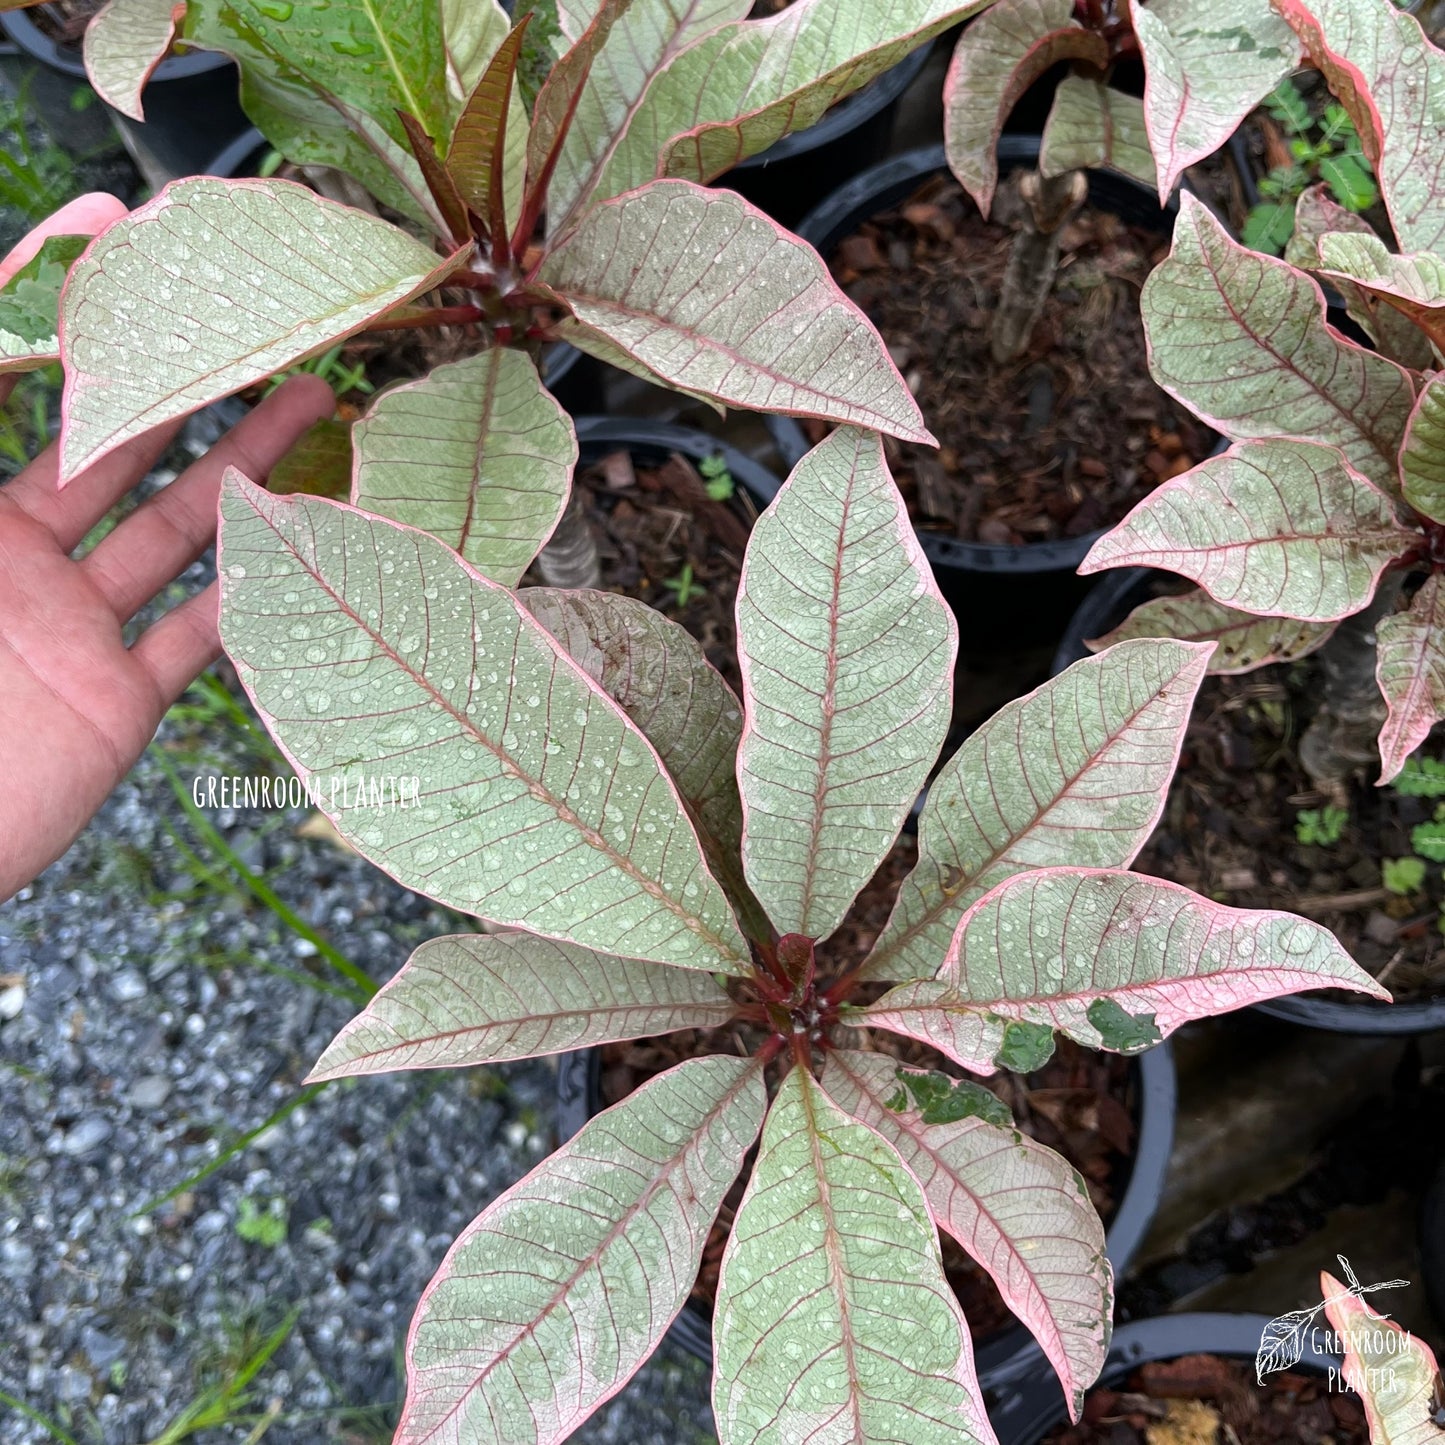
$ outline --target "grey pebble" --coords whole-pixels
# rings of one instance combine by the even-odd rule
[[[103,1117],[92,1115],[76,1122],[65,1134],[62,1146],[64,1153],[73,1157],[83,1157],[97,1149],[108,1140],[113,1132],[113,1125]]]
[[[152,1074],[139,1077],[127,1090],[126,1097],[131,1106],[138,1109],[155,1109],[164,1104],[171,1093],[172,1087],[171,1081],[161,1075]]]

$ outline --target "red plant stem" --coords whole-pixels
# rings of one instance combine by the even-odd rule
[[[393,319],[383,319],[368,326],[365,330],[373,332],[414,329],[452,324],[470,324],[485,319],[485,313],[480,307],[469,304],[432,308],[412,316]]]
[[[778,1055],[783,1049],[787,1041],[782,1034],[773,1034],[759,1048],[756,1055],[763,1067],[767,1067]]]
[[[811,1072],[812,1062],[811,1051],[805,1034],[795,1032],[791,1037],[792,1050],[795,1062],[799,1068]]]
[[[820,993],[820,999],[825,1005],[835,1006],[847,999],[861,982],[860,971],[856,969],[845,974]]]

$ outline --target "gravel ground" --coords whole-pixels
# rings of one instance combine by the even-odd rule
[[[160,1207],[137,1213],[298,1097],[305,1072],[356,1005],[313,984],[339,982],[309,943],[241,889],[198,879],[177,839],[210,862],[157,761],[144,758],[67,855],[0,912],[0,1388],[64,1426],[83,1445],[138,1445],[158,1439],[215,1379],[228,1377],[293,1310],[296,1323],[227,1424],[200,1432],[199,1440],[244,1441],[268,1410],[267,1442],[388,1441],[401,1389],[399,1358],[412,1306],[457,1231],[544,1155],[552,1138],[553,1070],[545,1060],[501,1069],[414,1074],[326,1087],[210,1175]],[[296,836],[305,813],[217,812],[207,815],[235,851],[308,923],[380,983],[421,939],[456,929],[456,920],[324,839]],[[581,1442],[682,1445],[711,1439],[704,1367],[667,1344],[633,1384],[574,1437]],[[183,779],[265,770],[253,741],[234,723],[192,716],[168,721],[159,739]],[[0,1437],[9,1445],[40,1445],[53,1435],[0,1402]],[[209,578],[203,563],[182,581],[188,591]]]

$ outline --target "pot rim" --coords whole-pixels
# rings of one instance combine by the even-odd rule
[[[941,143],[911,149],[866,168],[822,201],[801,222],[796,233],[823,255],[861,222],[907,196],[927,177],[948,170],[945,148]],[[914,530],[931,565],[975,572],[1019,574],[1076,570],[1092,546],[1109,528],[1099,528],[1078,537],[1025,543],[1017,545],[967,541],[920,528]],[[1089,170],[1090,203],[1106,210],[1118,209],[1120,196],[1137,200],[1146,216],[1150,207],[1158,213],[1160,234],[1167,233],[1179,206],[1175,197],[1162,209],[1154,192],[1116,171]],[[803,429],[794,417],[766,415],[764,419],[790,469],[809,448]],[[1004,134],[995,151],[1002,171],[1037,162],[1041,146],[1040,135]]]
[[[1272,1322],[1267,1316],[1243,1313],[1188,1312],[1130,1321],[1116,1330],[1103,1368],[1095,1385],[1110,1385],[1141,1365],[1198,1353],[1252,1360],[1260,1349],[1262,1331]],[[1066,1421],[1065,1402],[1056,1380],[1038,1348],[1034,1347],[1016,1361],[1003,1396],[993,1403],[990,1415],[1001,1445],[1035,1445],[1046,1432]],[[1307,1337],[1299,1366],[1316,1374],[1339,1368],[1339,1357],[1317,1350]]]
[[[67,76],[88,81],[88,76],[78,47],[73,51],[46,34],[22,9],[0,12],[0,27],[21,50],[33,59]],[[147,81],[147,86],[197,76],[235,64],[231,58],[222,52],[192,46],[182,55],[168,55],[160,61]]]

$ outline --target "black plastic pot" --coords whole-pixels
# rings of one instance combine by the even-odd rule
[[[893,122],[899,99],[925,67],[932,46],[926,44],[911,52],[903,61],[829,109],[813,127],[787,135],[760,154],[749,158],[718,178],[713,184],[737,191],[781,223],[791,227],[865,165],[870,165],[886,155],[892,138]]]
[[[563,341],[547,346],[542,358],[543,382],[565,409],[574,415],[597,410],[601,404],[600,380],[595,366],[574,347]],[[257,176],[260,164],[271,148],[263,133],[257,127],[250,127],[215,154],[200,170],[200,174],[225,178]]]
[[[1090,585],[1074,574],[1100,531],[1075,538],[1013,546],[968,542],[920,528],[917,535],[947,601],[975,646],[987,646],[991,637],[1002,650],[1055,638]],[[907,198],[929,177],[947,171],[942,145],[912,150],[876,165],[837,190],[802,222],[798,233],[824,256],[867,219]],[[1133,224],[1169,233],[1173,212],[1160,209],[1157,197],[1143,186],[1110,172],[1089,172],[1089,202]],[[1040,137],[1004,135],[997,148],[1000,174],[1037,163]],[[767,417],[780,451],[791,468],[807,448],[806,436],[795,419]],[[971,618],[1007,619],[1007,626],[976,627]]]
[[[1107,1235],[1107,1250],[1117,1278],[1122,1276],[1145,1236],[1158,1206],[1172,1145],[1176,1103],[1176,1078],[1171,1048],[1164,1042],[1137,1059],[1139,1111],[1137,1147],[1131,1172]],[[557,1131],[559,1144],[571,1138],[603,1107],[600,1088],[600,1050],[587,1048],[562,1055],[558,1058]],[[1014,1378],[1020,1367],[1015,1363],[1036,1348],[1024,1327],[1015,1325],[976,1348],[976,1365],[982,1385]],[[692,1306],[685,1306],[669,1331],[676,1343],[704,1361],[712,1360],[711,1322]]]
[[[1445,1028],[1445,998],[1390,1004],[1360,997],[1359,1001],[1345,1001],[1302,994],[1253,1005],[1260,1012],[1304,1026],[1332,1032],[1361,1035],[1412,1035]],[[1167,574],[1144,569],[1121,569],[1106,573],[1085,598],[1069,622],[1055,656],[1053,675],[1090,654],[1084,640],[1101,637],[1120,624],[1136,606],[1161,593],[1161,583],[1174,580]]]
[[[1419,1221],[1419,1255],[1423,1284],[1431,1310],[1437,1319],[1445,1318],[1445,1158],[1438,1165],[1422,1200]]]
[[[146,122],[142,125],[112,110],[116,125],[128,134],[172,176],[181,177],[203,173],[208,160],[250,125],[239,102],[239,72],[233,61],[219,52],[193,49],[161,60],[144,89],[143,102]],[[0,28],[23,52],[47,68],[74,79],[87,79],[80,48],[63,46],[39,28],[24,9],[0,13]]]
[[[592,465],[610,452],[626,449],[645,465],[660,465],[671,453],[679,453],[695,463],[720,455],[735,481],[763,506],[774,496],[782,483],[770,470],[747,453],[704,432],[692,428],[637,419],[585,416],[575,418],[581,466]]]
[[[1141,1365],[1200,1353],[1253,1361],[1260,1346],[1261,1334],[1270,1321],[1263,1315],[1208,1313],[1184,1313],[1131,1322],[1117,1329],[1098,1385],[1113,1388]],[[990,1418],[1001,1445],[1035,1445],[1050,1431],[1066,1422],[1066,1407],[1060,1388],[1040,1351],[1016,1360],[1007,1382],[990,1403]],[[1303,1355],[1295,1369],[1322,1374],[1340,1365],[1338,1358],[1315,1350],[1307,1334]]]

